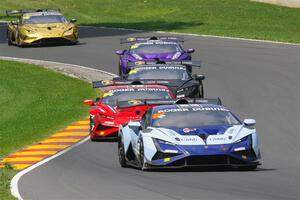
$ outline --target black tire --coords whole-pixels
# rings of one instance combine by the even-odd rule
[[[140,142],[139,146],[140,144],[139,152],[139,161],[140,169],[144,171],[145,169],[146,171],[144,160],[144,150],[143,141],[141,137],[140,139],[140,140],[139,144]]]
[[[125,156],[125,152],[124,147],[121,136],[120,136],[118,140],[118,152],[119,162],[122,168],[124,168],[128,167]]]
[[[9,46],[13,45],[11,41],[11,39],[9,35],[9,31],[7,31],[7,43]]]
[[[257,169],[257,165],[252,165],[250,166],[242,166],[238,167],[239,170],[244,171],[252,171],[256,169]]]
[[[199,83],[198,90],[198,94],[199,98],[203,98],[204,96],[204,90],[203,83],[201,80]]]
[[[121,77],[122,75],[122,71],[120,63],[119,66],[119,70],[118,68],[119,72],[119,76]]]
[[[90,119],[90,140],[93,142],[98,141],[96,139],[92,138],[92,128],[95,122],[94,121],[91,116]]]

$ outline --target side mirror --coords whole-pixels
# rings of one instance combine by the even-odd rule
[[[86,105],[93,106],[94,105],[94,101],[92,100],[85,100],[82,102]]]
[[[188,48],[190,49],[187,49],[187,53],[194,53],[195,51],[196,50],[192,48]]]
[[[124,55],[125,51],[126,50],[117,50],[115,53],[118,55]]]
[[[72,23],[76,23],[78,21],[75,19],[71,19],[70,22]]]
[[[205,75],[198,74],[194,74],[194,79],[198,81],[201,81],[205,79]]]
[[[16,21],[11,21],[11,24],[14,25],[18,25],[18,22]]]
[[[256,123],[257,122],[253,119],[246,119],[242,122],[247,126],[254,126]]]

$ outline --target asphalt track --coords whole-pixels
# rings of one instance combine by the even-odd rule
[[[299,199],[300,173],[299,139],[300,107],[300,46],[211,38],[186,36],[185,48],[194,47],[196,51],[194,59],[201,59],[204,67],[199,71],[207,76],[205,83],[205,92],[207,97],[221,96],[224,103],[242,118],[255,118],[257,122],[257,128],[262,150],[263,164],[257,171],[246,172],[215,169],[204,169],[176,171],[144,172],[132,168],[123,169],[118,165],[117,148],[116,143],[93,143],[88,141],[66,153],[35,169],[21,178],[19,182],[19,189],[23,199],[171,199],[272,199]],[[120,48],[119,38],[140,34],[152,34],[148,33],[100,28],[80,28],[81,37],[79,45],[71,46],[24,48],[10,47],[6,45],[4,25],[0,30],[0,55],[55,61],[77,64],[117,73],[117,57],[113,52]]]

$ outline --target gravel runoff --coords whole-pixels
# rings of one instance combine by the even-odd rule
[[[251,0],[253,1],[265,3],[275,4],[277,5],[291,7],[296,8],[300,8],[300,0]]]
[[[116,75],[111,73],[96,69],[86,67],[78,65],[68,64],[57,62],[39,60],[20,58],[8,57],[4,56],[0,56],[0,60],[16,61],[25,63],[32,64],[56,71],[72,77],[76,78],[90,82],[94,80],[101,80],[110,79]]]

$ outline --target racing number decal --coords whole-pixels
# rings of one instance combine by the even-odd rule
[[[129,100],[128,103],[132,105],[137,105],[143,103],[139,100]]]

